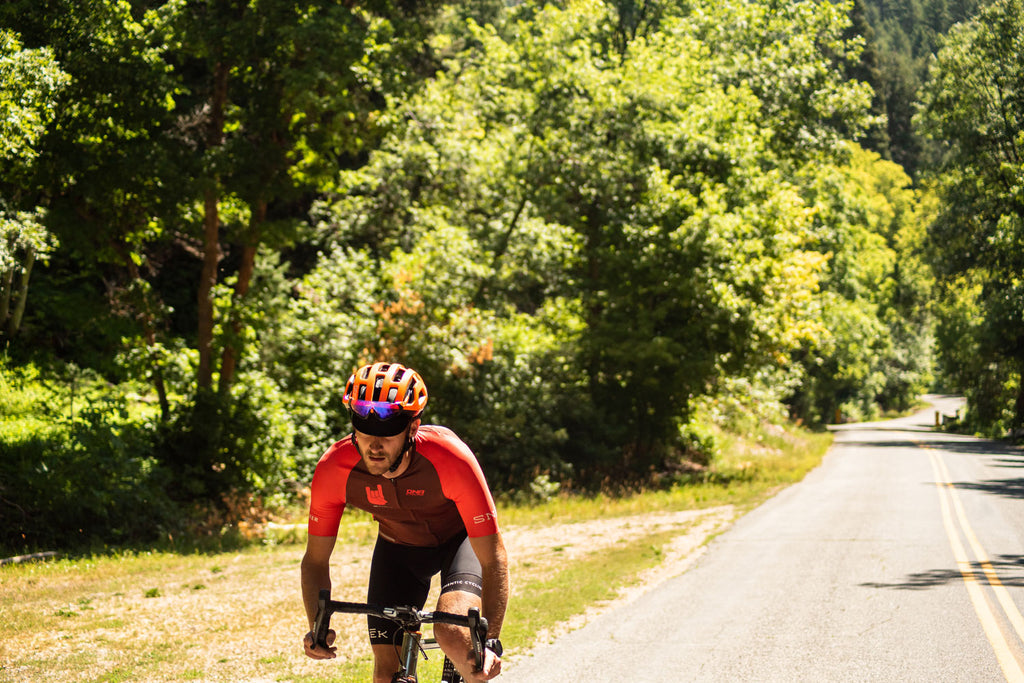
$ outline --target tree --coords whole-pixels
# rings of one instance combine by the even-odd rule
[[[417,243],[455,231],[474,246],[444,249],[458,265],[473,251],[490,267],[466,272],[477,287],[444,287],[444,309],[454,318],[475,310],[482,321],[498,314],[489,361],[435,368],[436,377],[453,378],[445,393],[467,395],[450,414],[468,423],[467,434],[501,452],[516,430],[496,439],[472,410],[485,386],[494,404],[524,408],[532,402],[512,401],[502,386],[527,386],[543,407],[537,422],[552,427],[538,451],[554,451],[580,475],[599,478],[613,471],[637,476],[678,456],[693,397],[710,393],[727,377],[761,372],[788,359],[788,353],[822,332],[812,319],[823,256],[810,251],[812,222],[799,188],[783,171],[799,158],[827,153],[842,131],[855,128],[868,99],[860,86],[849,88],[829,70],[832,60],[801,44],[798,31],[778,32],[767,54],[786,56],[794,73],[815,73],[817,118],[799,123],[807,144],[787,158],[773,136],[793,118],[778,98],[766,103],[748,85],[753,70],[766,83],[770,66],[750,55],[761,44],[754,29],[741,42],[729,30],[769,10],[740,4],[704,8],[711,16],[671,12],[668,2],[659,7],[659,20],[623,27],[624,6],[580,1],[559,7],[523,5],[504,24],[468,26],[467,46],[423,92],[398,112],[392,133],[364,170],[348,175],[348,191],[336,200],[333,221],[342,244],[367,245],[374,271],[418,248]],[[392,321],[418,344],[402,344],[403,353],[423,345],[422,329],[439,330],[441,323],[420,311]],[[836,47],[843,14],[830,13],[826,22],[803,10],[796,14],[817,26],[822,42]],[[396,301],[422,301],[430,312],[442,296],[428,278]],[[474,346],[453,332],[473,329],[465,324],[449,331],[446,358],[473,356]],[[718,60],[708,41],[730,35],[743,55]],[[499,344],[527,337],[546,340],[524,356]]]
[[[32,205],[27,185],[32,165],[38,157],[38,142],[55,116],[57,94],[68,80],[49,49],[24,49],[15,34],[7,30],[0,30],[0,337],[11,339],[18,333],[26,307],[31,273],[36,260],[45,260],[57,242],[42,224],[45,211]]]
[[[801,360],[808,380],[795,390],[790,402],[795,415],[808,422],[831,421],[837,412],[845,419],[869,418],[880,409],[906,409],[930,382],[931,319],[927,304],[930,298],[931,275],[923,260],[924,239],[918,195],[900,166],[851,144],[846,163],[814,169],[807,181],[809,203],[815,208],[816,248],[828,259],[822,275],[821,317],[828,331],[821,346],[808,348]]]
[[[19,29],[28,40],[53,52],[70,78],[56,102],[54,121],[39,142],[39,156],[27,181],[26,193],[48,209],[45,225],[59,238],[63,247],[51,272],[44,274],[43,284],[53,293],[37,323],[41,333],[73,335],[79,338],[67,344],[81,363],[91,348],[105,349],[102,362],[93,357],[85,364],[99,365],[108,376],[117,376],[109,346],[120,344],[122,337],[138,348],[137,377],[153,381],[165,419],[170,410],[163,370],[170,342],[164,332],[168,305],[150,282],[158,277],[175,235],[168,229],[175,208],[188,193],[190,172],[176,148],[177,130],[171,112],[174,91],[163,60],[165,48],[157,14],[123,2],[81,3],[68,0],[47,0],[41,3],[10,2],[0,7],[0,20]]]
[[[932,78],[923,91],[922,130],[945,150],[937,176],[944,207],[930,230],[935,247],[934,266],[947,286],[963,277],[982,286],[976,301],[983,317],[975,344],[982,361],[999,368],[1000,384],[1015,387],[1011,417],[1006,426],[1012,430],[1024,427],[1024,281],[1024,144],[1024,4],[1021,0],[998,0],[982,8],[976,19],[952,29],[932,68]],[[990,426],[1002,422],[1000,408],[978,417]],[[964,388],[977,406],[984,387],[972,383]]]
[[[260,245],[281,249],[295,243],[302,231],[303,204],[330,179],[336,164],[351,164],[373,143],[376,118],[385,101],[383,94],[404,81],[398,74],[414,75],[434,3],[371,2],[341,5],[328,1],[254,3],[237,0],[213,0],[174,6],[165,19],[176,45],[170,57],[184,94],[177,103],[178,116],[194,121],[188,141],[195,148],[200,190],[202,267],[197,290],[197,384],[201,391],[210,390],[216,376],[220,394],[227,394],[234,380],[244,334],[244,306]],[[230,258],[236,274],[229,309],[216,311],[214,293],[224,258]],[[214,361],[218,345],[222,353],[219,364]],[[215,337],[219,320],[222,336]]]
[[[870,116],[871,88],[868,83],[852,80],[847,75],[859,62],[864,46],[862,37],[848,34],[853,1],[822,2],[810,0],[796,2],[710,3],[689,20],[692,30],[722,58],[717,66],[719,77],[736,86],[746,84],[761,103],[761,125],[772,132],[772,146],[779,160],[810,161],[823,152],[833,156],[842,140],[857,139],[873,121]]]
[[[918,0],[896,3],[885,0],[862,0],[865,18],[872,31],[878,59],[878,79],[872,81],[877,95],[884,103],[889,146],[888,158],[900,164],[914,180],[930,166],[932,151],[912,120],[916,107],[917,92],[927,78],[928,62],[938,47],[941,37],[956,23],[969,19],[977,10],[978,0]]]
[[[81,3],[74,0],[45,0],[41,4],[16,0],[0,8],[0,20],[22,28],[38,46],[50,44],[75,77],[45,145],[45,166],[38,169],[32,191],[52,204],[49,219],[67,247],[67,262],[54,277],[77,278],[96,298],[131,320],[118,326],[93,322],[104,349],[130,338],[132,370],[145,368],[155,384],[168,426],[173,412],[163,380],[177,356],[192,360],[184,344],[195,347],[193,382],[175,388],[187,401],[173,421],[178,433],[209,436],[183,445],[163,444],[169,459],[183,457],[208,477],[232,439],[221,428],[245,422],[231,403],[253,389],[251,385],[234,390],[240,364],[254,338],[250,291],[258,254],[275,255],[303,240],[310,199],[332,181],[338,166],[355,166],[376,140],[379,115],[388,99],[432,70],[426,38],[437,3],[311,1],[300,3],[233,0]],[[244,471],[245,453],[234,459]]]

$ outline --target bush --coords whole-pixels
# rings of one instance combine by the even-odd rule
[[[292,455],[295,431],[280,394],[272,382],[261,375],[253,373],[239,379],[230,398],[211,392],[201,393],[190,402],[179,407],[167,424],[161,426],[155,449],[156,458],[171,474],[176,484],[175,499],[187,504],[206,501],[222,501],[225,495],[241,492],[263,494],[274,493],[285,481],[294,481],[296,464]]]
[[[2,435],[3,457],[0,461],[0,551],[6,554],[42,549],[79,549],[150,542],[176,521],[177,509],[167,495],[169,475],[149,454],[152,441],[152,425],[129,420],[124,402],[110,399],[91,404],[74,418],[60,417],[44,426],[23,420],[24,428],[17,429],[8,424]]]

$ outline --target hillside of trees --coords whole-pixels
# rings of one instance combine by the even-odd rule
[[[714,460],[714,428],[791,419],[813,427],[907,408],[929,388],[967,393],[969,428],[999,437],[1024,428],[1024,44],[1024,1],[882,0],[571,0],[563,2],[357,2],[274,0],[8,0],[0,15],[0,549],[16,550],[83,542],[134,542],[172,533],[184,510],[214,518],[228,508],[298,494],[326,446],[348,432],[340,392],[353,368],[372,359],[398,360],[419,370],[432,392],[426,421],[450,425],[475,449],[496,491],[507,494],[550,479],[574,490],[680,480]]]

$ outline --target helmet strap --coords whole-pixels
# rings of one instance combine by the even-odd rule
[[[394,474],[401,465],[405,457],[406,451],[404,448],[399,457],[395,459],[395,462],[389,467],[388,472]]]
[[[406,457],[406,455],[410,453],[415,443],[415,439],[410,434],[411,429],[407,429],[406,438],[400,457],[396,459],[394,463],[390,466],[388,471],[393,474],[399,468]]]

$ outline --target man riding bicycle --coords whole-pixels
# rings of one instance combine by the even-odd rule
[[[350,410],[353,433],[330,447],[320,459],[312,481],[307,547],[301,566],[302,595],[311,631],[304,637],[305,654],[316,659],[335,658],[335,648],[315,648],[312,632],[320,590],[331,588],[329,565],[343,511],[347,504],[370,512],[379,525],[371,566],[367,602],[387,606],[402,605],[424,608],[433,575],[441,574],[441,591],[436,610],[465,615],[470,607],[478,607],[488,623],[488,643],[482,670],[476,672],[468,630],[440,624],[434,626],[435,639],[466,681],[490,680],[501,672],[499,635],[509,596],[508,560],[497,522],[493,498],[474,454],[452,431],[444,427],[421,424],[421,414],[427,402],[427,388],[418,373],[400,364],[379,362],[359,368],[348,381],[342,401]],[[389,620],[369,616],[368,629],[374,656],[374,683],[388,683],[400,666],[396,646],[396,627]]]

